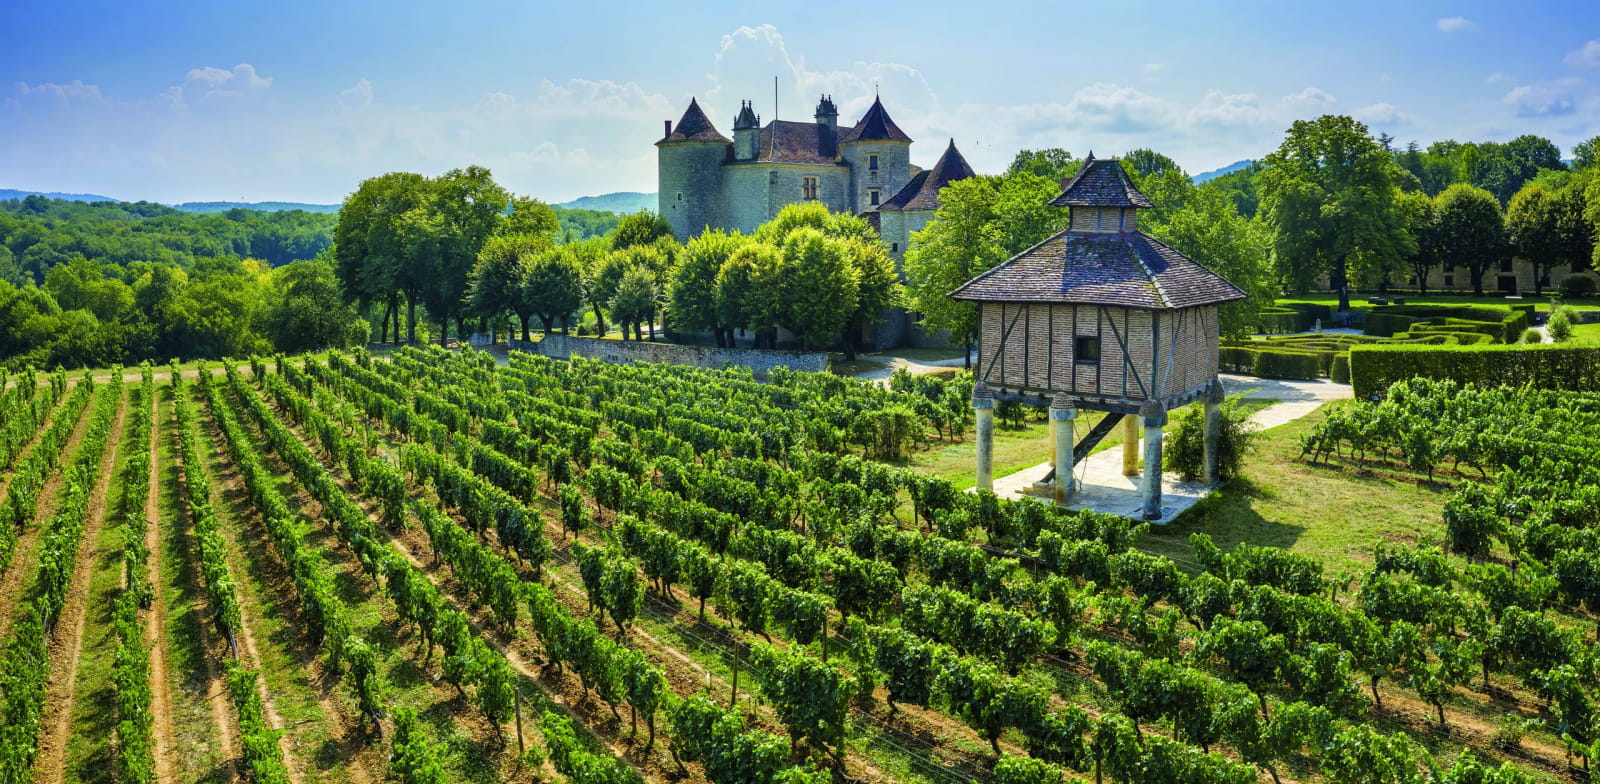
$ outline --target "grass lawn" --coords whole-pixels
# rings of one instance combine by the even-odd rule
[[[1582,324],[1574,325],[1572,336],[1569,342],[1576,344],[1600,344],[1600,323],[1594,324]]]
[[[1186,566],[1195,567],[1188,539],[1192,532],[1208,533],[1223,550],[1241,543],[1280,547],[1316,558],[1329,573],[1370,568],[1374,546],[1384,541],[1411,544],[1428,537],[1442,536],[1441,510],[1452,489],[1444,483],[1429,484],[1391,470],[1362,471],[1346,466],[1316,466],[1299,460],[1299,438],[1324,419],[1320,412],[1262,432],[1257,452],[1246,460],[1244,475],[1171,525],[1155,528],[1141,543],[1142,549],[1166,555]],[[1353,405],[1352,400],[1328,405]]]

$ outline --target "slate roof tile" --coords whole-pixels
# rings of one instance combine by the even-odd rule
[[[933,210],[939,207],[938,192],[952,182],[973,176],[975,172],[957,149],[952,140],[944,153],[932,169],[917,174],[895,195],[879,206],[880,210]]]
[[[1117,160],[1113,159],[1096,160],[1091,153],[1075,176],[1065,186],[1062,193],[1050,202],[1051,205],[1065,207],[1132,207],[1151,208],[1155,205],[1135,187]]]

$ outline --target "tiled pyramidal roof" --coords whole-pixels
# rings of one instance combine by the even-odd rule
[[[911,138],[896,126],[879,99],[876,97],[873,104],[859,122],[839,139],[840,143],[859,141],[884,140],[906,142],[912,142]]]
[[[973,176],[975,172],[964,158],[951,140],[946,150],[932,169],[918,173],[895,195],[880,205],[878,210],[933,210],[939,207],[938,192],[952,182]]]
[[[729,139],[718,132],[710,120],[694,98],[670,134],[666,136],[665,141],[716,141],[731,143]]]
[[[1020,302],[1107,305],[1156,310],[1175,310],[1244,299],[1246,294],[1218,274],[1155,239],[1136,231],[1075,231],[1067,229],[1026,250],[951,292],[952,298],[965,301]],[[1091,156],[1051,205],[1078,208],[1147,208],[1155,206],[1136,188],[1116,160],[1097,161]]]
[[[1151,208],[1155,205],[1134,186],[1118,160],[1112,159],[1096,160],[1091,152],[1078,172],[1064,187],[1063,192],[1049,203],[1054,206],[1071,207],[1128,207]]]

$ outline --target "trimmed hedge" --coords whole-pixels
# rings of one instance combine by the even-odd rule
[[[1463,384],[1471,383],[1483,387],[1506,386],[1568,391],[1600,391],[1600,347],[1557,345],[1518,346],[1507,345],[1439,346],[1394,345],[1361,345],[1350,352],[1349,368],[1355,396],[1363,399],[1382,394],[1395,382],[1415,377],[1450,379]]]
[[[1350,355],[1348,351],[1335,355],[1331,369],[1330,376],[1331,380],[1337,383],[1350,383]]]
[[[1325,373],[1322,352],[1282,349],[1254,348],[1239,346],[1222,346],[1219,351],[1219,366],[1222,371],[1253,375],[1264,378],[1301,379],[1309,380],[1318,378]]]
[[[1266,334],[1284,334],[1304,331],[1308,327],[1308,323],[1303,313],[1285,308],[1273,308],[1263,308],[1259,313],[1260,331]]]
[[[1407,315],[1388,312],[1373,311],[1366,314],[1363,324],[1363,330],[1366,335],[1389,337],[1398,332],[1404,332],[1421,319]]]

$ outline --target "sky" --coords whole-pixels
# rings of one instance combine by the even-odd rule
[[[895,121],[913,137],[912,161],[929,167],[951,138],[980,172],[999,173],[1022,148],[1056,147],[1106,157],[1144,146],[1164,152],[1194,174],[1275,150],[1290,122],[1328,113],[1349,114],[1398,141],[1505,141],[1527,132],[1548,137],[1564,150],[1600,132],[1600,4],[1593,0],[1511,3],[1368,0],[1244,2],[1011,3],[932,0],[917,3],[531,2],[128,2],[62,0],[8,4],[0,29],[0,188],[95,193],[123,199],[339,202],[366,178],[398,169],[432,175],[467,165],[486,165],[508,190],[554,202],[609,192],[656,190],[655,141],[695,96],[725,135],[745,98],[763,119],[809,120],[820,94],[832,94],[844,124],[854,124],[878,92]]]

